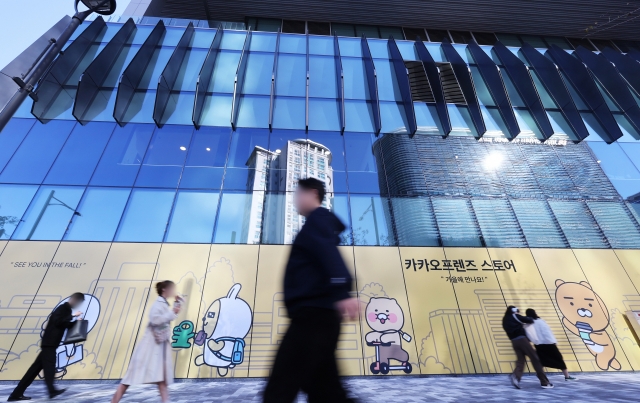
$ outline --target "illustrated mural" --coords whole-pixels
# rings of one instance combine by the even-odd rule
[[[392,371],[401,370],[407,374],[412,372],[412,366],[409,360],[409,353],[402,348],[402,339],[408,342],[412,342],[412,337],[403,331],[404,321],[404,314],[396,299],[381,297],[383,298],[371,298],[366,308],[365,314],[368,326],[373,330],[366,334],[365,338],[368,346],[373,346],[376,350],[376,361],[370,365],[371,372],[375,374],[381,373],[386,374]],[[392,360],[399,362],[399,365],[393,365]]]
[[[568,282],[558,279],[556,283],[557,288],[555,293],[558,306],[563,316],[562,321],[564,326],[572,333],[580,337],[589,351],[595,358],[598,367],[603,370],[613,369],[620,370],[622,365],[616,358],[616,350],[610,337],[606,331],[610,324],[610,315],[604,302],[593,290],[589,282],[583,281],[578,283]]]
[[[640,371],[640,349],[624,312],[640,309],[640,251],[503,248],[373,247],[340,247],[353,278],[362,308],[361,320],[343,323],[337,353],[340,372],[345,375],[400,376],[411,374],[446,374],[505,373],[513,370],[515,356],[499,323],[507,305],[536,309],[552,329],[570,371]],[[85,342],[57,347],[56,377],[67,379],[120,379],[126,371],[133,350],[147,324],[149,302],[157,298],[152,285],[162,279],[172,279],[186,300],[173,326],[171,342],[176,378],[268,377],[276,353],[289,324],[281,284],[290,247],[275,245],[143,244],[9,241],[0,255],[0,380],[19,380],[38,354],[41,334],[52,311],[78,289],[87,297],[81,309],[89,323],[89,337]]]

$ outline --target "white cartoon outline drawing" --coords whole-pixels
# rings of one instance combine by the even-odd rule
[[[205,365],[217,368],[218,374],[223,377],[227,375],[229,370],[243,363],[244,359],[245,342],[244,338],[248,335],[253,321],[253,314],[248,303],[237,296],[242,287],[238,282],[230,288],[227,296],[216,299],[205,312],[202,319],[202,328],[195,337],[195,344],[203,346],[204,350],[203,354],[196,357],[194,362],[198,366]]]

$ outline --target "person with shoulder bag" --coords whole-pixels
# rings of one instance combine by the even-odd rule
[[[542,365],[549,368],[559,369],[563,372],[566,381],[574,381],[578,379],[570,375],[568,371],[562,355],[557,346],[557,341],[550,328],[546,322],[538,316],[534,309],[530,308],[526,310],[526,316],[532,319],[533,323],[528,325],[527,334],[531,328],[536,335],[535,340],[531,339],[535,347],[537,353]]]
[[[8,402],[30,400],[31,398],[23,395],[24,393],[41,371],[43,371],[46,385],[49,393],[49,397],[53,398],[65,392],[66,389],[55,389],[54,383],[56,360],[56,350],[62,341],[65,331],[73,327],[75,323],[74,319],[80,319],[83,313],[78,311],[72,314],[72,310],[81,306],[85,299],[85,294],[78,292],[71,295],[68,301],[59,305],[50,315],[48,319],[47,325],[42,335],[41,346],[41,351],[32,365],[14,390],[8,398]]]
[[[155,284],[158,297],[150,309],[148,326],[142,338],[135,348],[126,374],[111,401],[113,403],[118,403],[130,385],[147,384],[157,384],[161,398],[162,403],[169,402],[168,386],[173,383],[174,379],[170,340],[171,334],[170,322],[175,320],[181,309],[183,298],[176,294],[175,284],[168,280]],[[169,304],[168,299],[175,297],[175,302],[173,307]]]

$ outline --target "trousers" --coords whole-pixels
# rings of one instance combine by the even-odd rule
[[[529,341],[525,336],[516,340],[512,340],[512,345],[517,357],[516,366],[513,373],[517,380],[520,381],[522,377],[526,360],[525,356],[528,356],[536,372],[538,378],[543,386],[550,384],[536,352]]]
[[[283,339],[277,354],[272,371],[263,396],[264,403],[293,403],[300,389],[307,394],[309,403],[333,403],[352,402],[348,398],[339,378],[335,354],[340,331],[341,319],[337,311],[319,308],[303,308],[291,319],[291,323]]]
[[[44,373],[44,377],[47,388],[50,394],[55,393],[54,381],[56,361],[56,347],[42,347],[41,351],[31,366],[27,371],[11,395],[18,397],[23,395],[26,390],[36,378],[42,370]]]

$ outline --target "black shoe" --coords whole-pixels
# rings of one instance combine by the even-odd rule
[[[52,399],[62,394],[67,390],[65,389],[59,389],[50,394],[50,399]]]
[[[23,396],[25,395],[17,396],[10,395],[7,401],[9,402],[18,401],[22,401],[31,400],[31,397]]]

